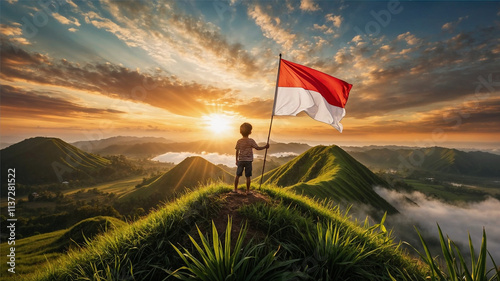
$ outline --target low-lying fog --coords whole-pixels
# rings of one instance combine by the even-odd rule
[[[177,152],[169,152],[155,157],[151,160],[176,164],[181,162],[188,157],[195,156],[199,156],[216,165],[221,164],[225,165],[229,167],[236,167],[235,162],[235,155],[215,153],[212,152],[208,153]],[[279,157],[296,156],[298,153],[290,152],[280,152],[267,155],[274,157]],[[256,159],[263,156],[254,154],[254,158]]]
[[[497,264],[500,262],[500,201],[490,197],[481,202],[462,203],[458,205],[454,205],[430,198],[419,192],[406,193],[402,193],[384,188],[376,187],[375,191],[400,211],[400,214],[394,215],[387,218],[387,225],[393,228],[395,236],[404,241],[408,242],[415,247],[421,245],[416,232],[413,226],[416,225],[421,233],[425,235],[426,239],[434,238],[433,241],[427,241],[437,249],[432,252],[433,256],[442,255],[438,247],[438,232],[437,223],[440,226],[445,237],[447,236],[456,243],[462,246],[461,249],[463,255],[469,256],[468,239],[468,233],[470,233],[475,250],[479,252],[482,236],[482,230],[485,229],[487,238],[487,248]],[[406,197],[418,204],[416,205],[408,202],[405,198]]]

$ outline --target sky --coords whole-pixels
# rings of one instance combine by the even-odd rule
[[[235,139],[239,137],[239,124],[250,121],[254,128],[251,136],[258,141],[265,141],[269,129],[279,57],[316,69],[353,84],[347,104],[342,133],[303,114],[296,117],[280,116],[274,118],[271,137],[274,141],[316,144],[438,146],[472,148],[500,148],[500,2],[444,1],[331,1],[305,0],[261,1],[239,0],[109,1],[48,0],[42,1],[8,0],[0,2],[1,75],[0,142],[12,143],[34,136],[58,137],[68,141],[91,140],[117,136],[157,136],[176,141]]]

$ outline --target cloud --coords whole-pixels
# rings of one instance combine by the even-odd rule
[[[327,21],[328,22],[332,22],[334,26],[338,28],[340,27],[343,20],[342,16],[338,15],[334,15],[330,13],[331,14],[327,14],[325,17]]]
[[[313,29],[318,30],[324,31],[322,32],[325,34],[333,34],[334,32],[332,28],[328,27],[325,25],[319,25],[315,23],[314,25],[313,23]]]
[[[444,235],[448,235],[452,240],[464,246],[468,246],[468,232],[470,232],[474,246],[478,249],[481,241],[483,227],[485,228],[488,239],[488,249],[496,261],[500,260],[500,225],[497,218],[500,218],[500,201],[490,197],[481,202],[476,202],[464,203],[460,205],[452,205],[433,199],[431,199],[419,192],[407,193],[400,193],[395,191],[382,188],[375,188],[376,192],[399,210],[401,214],[390,217],[386,220],[395,228],[395,236],[402,236],[417,241],[416,232],[411,230],[412,225],[417,225],[420,230],[437,238],[438,233],[436,223],[440,225]],[[406,198],[410,199],[418,205],[409,204]],[[468,248],[462,247],[467,250],[461,253],[468,253]],[[433,256],[439,253],[434,251]],[[410,229],[410,233],[400,233],[409,231]],[[408,231],[405,227],[409,227]]]
[[[257,5],[248,8],[248,14],[262,30],[264,36],[275,41],[278,45],[279,44],[288,50],[291,49],[297,36],[284,29],[279,26],[278,20],[274,19],[269,15],[263,11],[261,7]]]
[[[25,118],[34,118],[51,116],[54,117],[77,117],[81,118],[84,113],[86,118],[101,118],[105,116],[110,119],[110,114],[115,115],[125,113],[121,111],[110,109],[102,109],[82,106],[72,101],[50,96],[50,93],[46,93],[33,91],[28,91],[20,88],[7,85],[1,85],[2,90],[0,94],[2,103],[1,106],[4,116],[8,116],[11,118],[17,116]]]
[[[445,108],[422,113],[423,117],[418,123],[418,127],[422,128],[422,130],[431,126],[447,130],[456,130],[474,132],[500,132],[500,128],[495,125],[500,119],[500,97],[493,97],[489,98],[478,96],[467,97],[463,102],[454,106],[445,107]]]
[[[59,22],[64,25],[72,25],[79,26],[81,25],[77,19],[73,17],[71,20],[65,17],[58,13],[53,13],[52,16]]]
[[[229,106],[228,109],[239,113],[239,114],[248,118],[252,118],[265,119],[270,118],[270,113],[272,112],[273,102],[271,99],[265,100],[255,98],[248,101],[240,101],[237,105]]]
[[[312,0],[301,0],[300,5],[300,9],[303,11],[311,12],[320,10],[319,5]]]
[[[174,15],[170,22],[171,25],[181,29],[183,34],[195,43],[198,47],[202,47],[202,49],[210,52],[222,60],[225,67],[232,69],[238,69],[243,74],[249,78],[258,72],[258,66],[256,65],[256,61],[244,48],[242,44],[238,43],[229,43],[221,33],[216,28],[190,16],[184,16]],[[197,48],[190,48],[191,51]]]
[[[20,24],[16,23],[12,23],[12,25],[4,24],[0,24],[0,32],[2,40],[2,44],[5,42],[10,41],[10,42],[19,44],[24,45],[29,45],[30,43],[27,39],[22,36],[23,32]]]
[[[12,26],[5,24],[0,24],[0,32],[2,35],[9,36],[20,36],[22,35],[22,31],[21,27],[16,26]]]
[[[415,45],[421,42],[421,40],[416,37],[408,31],[408,32],[401,34],[397,36],[397,39],[403,41],[403,40],[409,45]]]
[[[456,21],[452,22],[448,22],[444,24],[443,25],[441,29],[444,31],[453,32],[458,25],[458,24],[467,19],[468,19],[468,16],[463,16],[465,17],[461,17]]]
[[[84,14],[86,21],[99,28],[114,34],[128,45],[132,47],[139,47],[147,51],[152,57],[167,64],[174,62],[174,57],[196,64],[210,72],[217,73],[224,71],[227,76],[241,75],[247,78],[252,76],[259,72],[255,58],[239,43],[230,43],[226,36],[221,33],[217,26],[198,17],[187,15],[178,9],[174,3],[168,3],[154,4],[149,2],[135,1],[122,2],[106,1],[103,6],[112,14],[111,18],[104,17],[97,11],[91,11]]]
[[[2,70],[0,77],[8,81],[16,81],[21,80],[44,85],[53,85],[91,92],[119,99],[148,104],[158,108],[162,108],[179,115],[190,116],[200,116],[210,111],[211,105],[232,94],[232,90],[203,85],[193,82],[182,81],[174,76],[170,76],[161,71],[150,73],[143,73],[138,70],[132,70],[125,67],[108,63],[90,63],[82,65],[64,60],[55,60],[39,53],[29,53],[21,49],[16,50],[11,46],[3,44],[0,52],[1,56]]]
[[[378,40],[366,39],[368,44],[359,45],[366,40],[357,36],[350,42],[350,46],[339,49],[334,56],[336,64],[330,66],[325,72],[333,74],[340,73],[339,78],[348,81],[354,85],[347,105],[348,117],[361,118],[367,118],[375,116],[387,116],[394,111],[415,109],[443,102],[460,102],[469,95],[473,95],[477,86],[479,77],[497,72],[495,63],[498,59],[499,54],[495,51],[498,46],[498,30],[493,27],[486,27],[470,32],[462,32],[452,37],[438,41],[424,41],[415,37],[409,32],[397,35],[396,40],[389,38],[383,38]],[[494,85],[491,94],[499,91],[500,87]],[[408,46],[401,47],[400,41],[405,42]]]

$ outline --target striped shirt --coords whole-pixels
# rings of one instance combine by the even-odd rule
[[[238,157],[238,161],[253,161],[253,148],[257,149],[259,147],[255,141],[251,138],[242,138],[237,141],[235,148],[239,152]]]

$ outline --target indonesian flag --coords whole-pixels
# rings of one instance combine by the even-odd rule
[[[319,71],[288,61],[281,59],[280,71],[278,81],[278,87],[275,100],[274,115],[288,115],[295,116],[304,110],[309,116],[318,121],[330,124],[341,133],[344,127],[340,123],[341,119],[345,116],[345,107],[352,85],[346,82]]]

